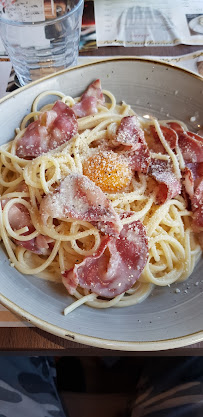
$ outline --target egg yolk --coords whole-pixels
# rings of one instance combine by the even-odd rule
[[[83,167],[83,174],[90,179],[105,192],[116,192],[121,190],[127,186],[130,182],[132,178],[132,172],[129,166],[126,158],[111,151],[106,151],[104,152],[100,152],[91,156],[88,160],[84,162]]]

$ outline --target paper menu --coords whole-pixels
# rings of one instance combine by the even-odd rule
[[[17,0],[14,2],[9,1],[8,3],[9,5],[4,8],[2,8],[1,13],[4,18],[9,20],[13,20],[17,22],[36,22],[43,21],[45,20],[44,7],[44,0]]]
[[[124,3],[123,0],[115,0],[112,2],[109,0],[95,0],[95,14],[97,33],[97,42],[98,46],[114,45],[131,46],[166,46],[178,44],[199,45],[203,44],[203,4],[202,0],[195,0],[192,2],[188,0],[126,0]]]

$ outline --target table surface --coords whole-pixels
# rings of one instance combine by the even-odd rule
[[[90,347],[66,340],[56,336],[52,335],[34,327],[26,327],[18,328],[1,328],[0,347],[0,352],[10,354],[16,353],[19,354],[24,354],[53,355],[89,355],[93,356],[100,355],[104,356],[119,355],[138,355],[142,356],[149,355],[165,355],[169,356],[172,355],[181,356],[194,355],[198,356],[203,355],[203,342],[194,344],[194,345],[183,348],[176,349],[158,352],[122,352]],[[202,49],[202,46],[197,46],[177,45],[179,46],[163,47],[131,47],[127,48],[123,47],[104,47],[81,53],[80,56],[113,56],[117,55],[124,56],[141,56],[145,55],[154,56],[175,56],[192,53]]]

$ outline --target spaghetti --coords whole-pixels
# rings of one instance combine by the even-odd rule
[[[100,94],[100,98],[106,96],[106,101],[96,98],[96,110],[90,115],[84,114],[84,109],[77,106],[81,103],[85,104],[88,94],[75,99],[55,91],[44,92],[37,97],[32,106],[32,112],[25,117],[17,131],[15,139],[0,147],[0,234],[12,265],[24,274],[32,275],[59,283],[65,273],[81,265],[85,259],[93,257],[99,251],[106,234],[97,222],[61,214],[57,207],[63,198],[60,186],[66,178],[84,177],[93,182],[101,191],[114,213],[121,229],[137,222],[144,226],[148,240],[149,253],[139,279],[129,288],[120,294],[107,298],[84,286],[77,285],[72,293],[77,300],[64,310],[65,315],[83,303],[95,308],[124,307],[139,303],[148,297],[154,286],[167,286],[175,282],[183,281],[189,277],[201,255],[201,248],[192,227],[193,214],[184,195],[177,187],[177,193],[174,197],[169,191],[172,179],[178,184],[181,180],[185,166],[184,156],[180,146],[176,143],[174,148],[167,138],[166,129],[172,130],[170,124],[186,132],[187,128],[183,123],[175,121],[160,121],[151,117],[137,117],[131,107],[124,102],[117,106],[114,94],[104,90]],[[49,117],[54,117],[54,109],[58,110],[53,103],[40,108],[40,101],[54,95],[58,97],[57,103],[63,103],[76,114],[82,111],[82,115],[77,116],[77,132],[75,133],[75,125],[71,127],[73,134],[71,138],[67,137],[55,147],[48,144],[48,148],[36,155],[22,156],[22,139],[26,137],[28,130],[37,125],[41,135]],[[139,138],[136,143],[139,155],[129,137],[129,123],[135,123]],[[46,212],[48,204],[53,206],[56,214],[50,215],[51,211]],[[143,156],[138,168],[135,168],[141,152]],[[60,126],[58,125],[54,133],[60,134]],[[53,205],[53,196],[56,196],[56,205]],[[53,141],[49,132],[49,141]],[[159,170],[155,172],[158,163]]]

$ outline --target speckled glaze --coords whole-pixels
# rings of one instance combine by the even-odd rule
[[[63,286],[44,281],[32,276],[24,276],[10,266],[9,262],[2,246],[0,246],[0,270],[1,288],[0,301],[10,309],[35,325],[49,332],[65,338],[89,345],[118,350],[133,351],[150,351],[168,349],[184,346],[203,340],[203,331],[202,327],[203,319],[203,264],[202,259],[197,265],[194,272],[187,282],[173,285],[166,288],[156,288],[148,299],[142,303],[135,306],[124,308],[112,308],[105,310],[96,310],[86,306],[80,307],[67,316],[63,317],[63,309],[73,301],[67,294]],[[132,105],[138,114],[151,114],[162,119],[173,118],[183,120],[194,132],[201,125],[203,118],[202,102],[203,98],[203,86],[201,78],[183,70],[158,62],[130,57],[106,60],[81,66],[67,70],[33,83],[14,92],[0,101],[0,118],[1,132],[0,145],[14,137],[14,130],[19,124],[23,117],[30,111],[33,100],[41,92],[47,90],[59,90],[69,95],[78,96],[83,92],[86,86],[96,78],[100,78],[104,89],[109,89],[115,96],[118,102],[122,100]]]

